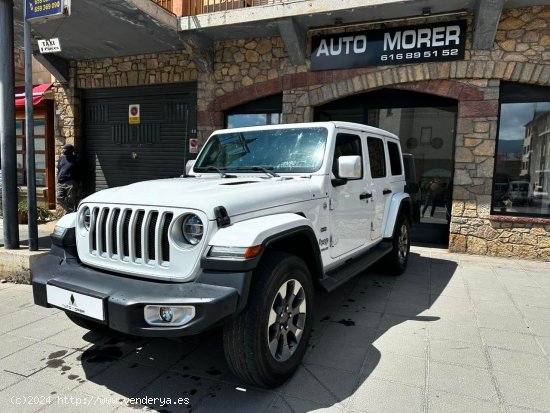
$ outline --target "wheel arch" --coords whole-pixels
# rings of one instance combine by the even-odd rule
[[[407,193],[400,193],[394,195],[391,202],[383,237],[386,239],[392,238],[394,233],[395,228],[395,224],[399,216],[403,214],[408,218],[410,225],[412,225],[413,209],[413,205],[412,201],[410,197]]]

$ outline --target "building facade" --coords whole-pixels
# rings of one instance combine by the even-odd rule
[[[550,260],[549,135],[550,87],[550,6],[533,6],[501,10],[492,46],[484,50],[474,47],[477,15],[472,11],[420,16],[384,21],[369,21],[311,29],[304,33],[305,55],[302,63],[289,52],[289,43],[283,36],[245,37],[212,41],[211,62],[205,69],[198,48],[183,47],[179,50],[90,59],[77,58],[68,63],[67,84],[55,84],[57,146],[69,141],[81,149],[87,160],[87,192],[143,179],[176,175],[204,142],[213,130],[234,125],[274,122],[307,122],[317,120],[352,120],[381,127],[400,134],[403,152],[413,154],[419,190],[414,196],[418,211],[418,225],[454,252]],[[448,56],[417,62],[398,57],[396,32],[388,38],[387,64],[359,67],[338,60],[336,69],[312,70],[312,52],[319,54],[319,39],[340,39],[340,43],[326,43],[325,55],[338,56],[346,47],[363,51],[362,36],[381,30],[401,30],[401,46],[416,51],[421,35],[419,30],[437,26],[452,27],[464,24],[463,50],[451,55],[459,40],[451,30]],[[428,214],[429,183],[436,176],[444,182],[445,189],[438,197],[433,213]],[[127,109],[139,104],[140,125],[129,125]],[[439,33],[432,30],[432,42]]]

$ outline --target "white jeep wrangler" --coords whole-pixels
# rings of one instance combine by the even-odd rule
[[[405,176],[398,137],[385,131],[358,124],[339,122],[325,122],[254,127],[217,131],[209,139],[186,175],[178,178],[142,182],[98,192],[84,199],[76,212],[62,217],[53,233],[51,254],[37,261],[32,267],[34,300],[37,305],[62,308],[72,321],[88,329],[106,328],[140,336],[171,337],[195,334],[222,325],[224,348],[229,366],[238,377],[255,385],[267,387],[281,384],[296,370],[305,352],[313,320],[314,287],[331,291],[379,260],[385,260],[384,268],[397,275],[406,269],[410,246],[411,199],[405,191]]]

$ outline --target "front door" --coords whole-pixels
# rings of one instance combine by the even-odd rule
[[[336,258],[356,250],[364,245],[369,229],[369,204],[364,196],[369,190],[367,177],[369,172],[365,170],[364,150],[361,138],[357,133],[339,133],[336,138],[332,171],[333,178],[338,178],[338,157],[342,156],[357,155],[362,157],[362,178],[354,180],[349,180],[343,185],[333,187],[330,202],[330,226],[331,230],[330,243],[331,257]]]

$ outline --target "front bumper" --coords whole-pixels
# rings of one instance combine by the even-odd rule
[[[36,261],[32,266],[32,279],[34,303],[44,307],[51,307],[47,300],[46,285],[52,285],[67,290],[103,299],[105,318],[104,323],[111,329],[132,335],[154,337],[174,337],[196,334],[222,324],[245,307],[252,272],[231,273],[227,272],[202,272],[195,282],[178,283],[132,278],[105,272],[85,266],[73,260],[64,260],[54,255],[47,255]],[[191,305],[195,307],[195,317],[186,324],[180,327],[151,326],[144,321],[144,307],[149,304],[154,305]],[[90,319],[100,323],[101,321]]]

